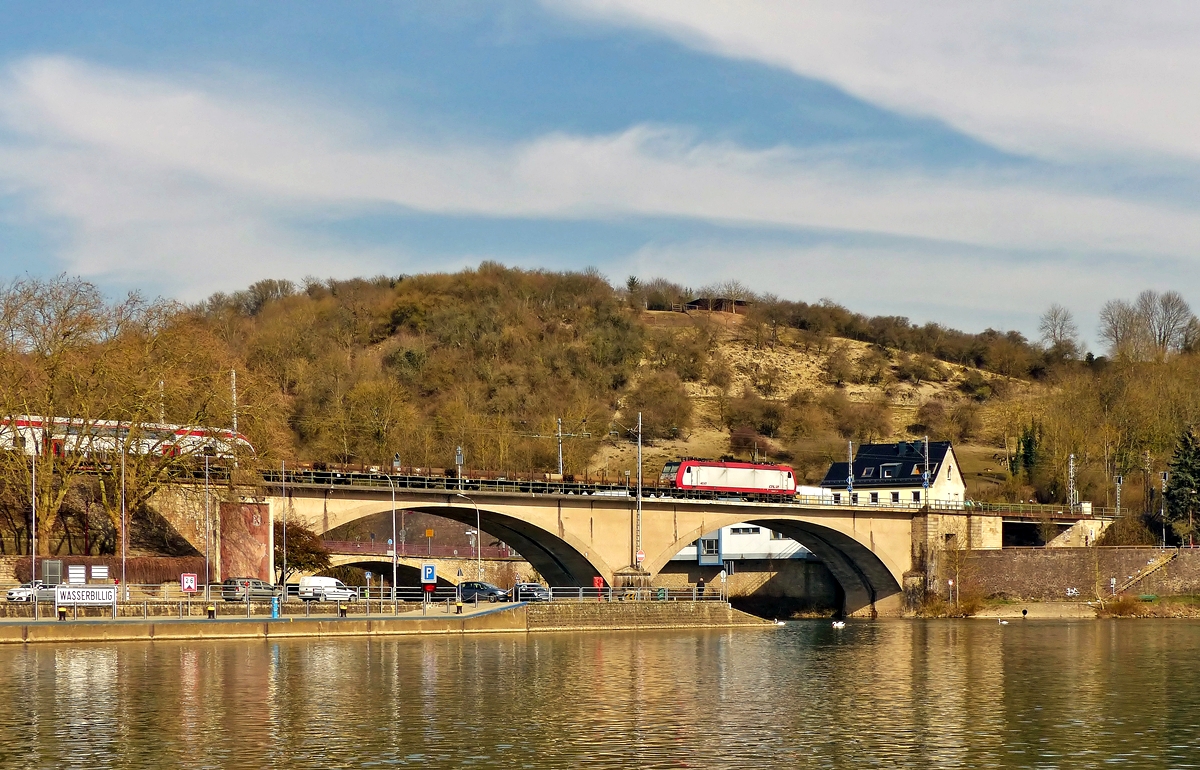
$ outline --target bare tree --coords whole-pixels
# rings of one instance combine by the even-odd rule
[[[1135,306],[1123,300],[1110,300],[1101,308],[1099,336],[1108,344],[1110,356],[1139,360],[1143,360],[1147,355],[1150,342],[1149,337],[1149,330],[1144,317]]]
[[[1136,309],[1146,325],[1155,352],[1160,358],[1182,349],[1188,325],[1193,316],[1188,304],[1178,292],[1168,291],[1160,294],[1152,290],[1145,290],[1136,299]]]
[[[1039,329],[1044,343],[1053,351],[1059,354],[1064,358],[1077,358],[1079,348],[1078,333],[1078,328],[1070,311],[1058,303],[1053,303],[1042,315],[1039,322]]]

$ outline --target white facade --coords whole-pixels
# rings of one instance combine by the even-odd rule
[[[774,560],[811,558],[811,552],[799,543],[763,527],[749,524],[740,524],[709,533],[698,541],[683,548],[672,560],[696,562],[700,559],[699,547],[706,547],[708,556],[722,561],[752,559],[770,559]],[[719,548],[719,553],[713,553],[713,548]]]

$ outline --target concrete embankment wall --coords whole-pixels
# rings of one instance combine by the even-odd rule
[[[563,631],[617,631],[692,628],[771,627],[770,623],[717,602],[685,602],[651,603],[632,602],[628,603],[564,603],[510,606],[463,616],[311,618],[293,617],[274,619],[247,618],[53,621],[0,623],[0,644],[222,639],[321,638],[366,636],[451,635],[482,633],[521,633]]]
[[[1092,599],[1100,595],[1110,595],[1112,578],[1119,585],[1164,552],[1156,548],[1092,548],[1010,549],[966,552],[959,564],[960,585],[964,591],[977,592],[986,597],[1038,600]],[[1200,595],[1200,549],[1182,549],[1173,561],[1130,587],[1129,593],[1167,595]],[[945,579],[954,576],[954,566],[948,558],[940,564],[941,590],[945,591]]]

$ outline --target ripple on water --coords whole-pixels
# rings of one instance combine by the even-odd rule
[[[987,623],[890,621],[850,624],[836,634],[825,622],[792,623],[776,631],[713,631],[372,640],[170,643],[0,649],[1,766],[101,768],[111,767],[288,768],[347,767],[703,768],[1004,767],[1197,766],[1200,625],[1189,621]]]

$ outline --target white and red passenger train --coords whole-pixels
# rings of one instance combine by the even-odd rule
[[[679,489],[704,491],[743,495],[763,495],[794,496],[798,490],[793,469],[787,465],[684,459],[666,463],[659,480],[660,484]]]
[[[0,418],[0,450],[19,451],[28,456],[36,454],[59,456],[69,453],[98,458],[116,456],[124,445],[131,454],[175,456],[210,456],[216,458],[231,458],[235,455],[252,456],[255,450],[244,435],[229,430],[156,423],[135,423],[106,420],[86,420],[78,418],[48,418],[26,415]]]

